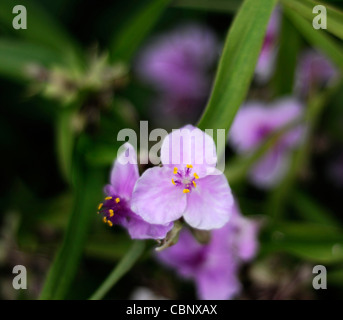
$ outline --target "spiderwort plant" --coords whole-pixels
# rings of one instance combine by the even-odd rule
[[[135,186],[132,197],[132,210],[149,223],[158,224],[165,224],[183,218],[188,224],[194,228],[207,230],[221,228],[230,218],[233,203],[233,199],[229,185],[224,174],[215,168],[217,159],[216,154],[216,149],[213,139],[203,131],[190,125],[188,125],[180,129],[175,130],[164,139],[161,149],[161,161],[163,166],[148,169],[138,180]]]
[[[239,153],[242,154],[255,150],[271,133],[301,118],[303,111],[303,107],[301,103],[293,98],[285,98],[275,102],[269,106],[259,102],[247,102],[239,111],[231,128],[229,140],[234,149]],[[263,188],[268,188],[276,185],[285,174],[289,167],[289,161],[290,151],[301,143],[304,130],[304,126],[298,125],[287,131],[269,151],[254,165],[249,174],[250,180],[257,186]]]
[[[243,217],[236,206],[234,206],[231,220],[222,228],[212,231],[209,243],[205,244],[201,244],[196,241],[189,230],[185,229],[181,231],[178,243],[171,247],[157,254],[156,258],[166,266],[175,270],[182,278],[194,280],[197,288],[197,294],[200,299],[231,299],[240,292],[241,286],[238,275],[241,264],[252,260],[256,254],[258,249],[258,239],[259,223],[254,220]]]
[[[115,161],[112,170],[111,175],[110,184],[106,185],[104,189],[106,196],[103,202],[98,205],[98,214],[102,215],[103,222],[107,224],[111,227],[114,225],[120,225],[127,229],[132,239],[163,239],[173,226],[172,222],[161,224],[151,224],[145,221],[130,209],[132,192],[135,184],[139,176],[136,153],[133,147],[128,142],[124,146],[124,150]]]

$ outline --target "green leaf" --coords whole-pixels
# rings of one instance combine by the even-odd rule
[[[149,33],[156,23],[166,8],[170,1],[171,0],[151,0],[145,7],[141,8],[131,17],[127,21],[116,33],[110,45],[110,54],[112,60],[118,60],[126,62],[130,61],[142,42]]]
[[[71,177],[72,163],[72,159],[74,148],[76,135],[72,125],[73,116],[77,113],[71,108],[65,108],[59,112],[58,116],[56,120],[56,142],[57,154],[59,162],[60,169],[66,181],[70,181]]]
[[[60,53],[69,61],[73,63],[79,62],[79,59],[82,54],[76,43],[62,26],[51,16],[33,0],[21,0],[19,4],[25,6],[27,13],[27,29],[23,30],[22,29],[16,30],[12,27],[13,18],[17,15],[12,13],[13,7],[17,4],[10,0],[0,0],[0,24],[6,26],[8,30],[13,32],[17,36],[28,40],[33,43],[43,45]]]
[[[282,16],[281,30],[279,38],[280,40],[276,64],[276,70],[273,79],[272,83],[275,92],[275,96],[281,96],[285,95],[292,94],[294,89],[294,81],[298,55],[300,49],[301,39],[297,30],[289,20],[287,16],[283,15]]]
[[[82,156],[83,152],[83,148],[77,152],[80,158],[74,165],[74,174],[75,178],[74,187],[76,196],[74,202],[73,211],[70,217],[68,225],[61,248],[60,248],[49,271],[39,299],[64,299],[68,291],[77,272],[82,253],[90,226],[93,219],[96,215],[96,205],[101,197],[101,191],[104,181],[104,176],[103,172],[83,165]]]
[[[340,11],[330,6],[325,3],[321,3],[317,1],[307,0],[281,0],[282,4],[286,7],[299,14],[308,20],[312,23],[313,19],[315,18],[317,14],[313,13],[313,8],[318,5],[322,5],[326,7],[327,13],[327,31],[338,37],[343,40],[343,12]],[[314,30],[321,33],[320,30]]]
[[[297,223],[285,223],[280,224],[268,231],[268,236],[264,235],[264,239],[262,239],[261,254],[279,253],[288,253],[311,262],[331,264],[343,262],[343,235],[342,230],[336,227],[324,226],[319,224]]]
[[[98,289],[90,298],[90,300],[99,300],[103,298],[106,294],[117,282],[125,273],[127,273],[134,264],[143,253],[145,246],[144,241],[135,241],[131,248],[123,258],[113,270],[103,283]]]
[[[272,0],[245,0],[233,22],[228,34],[218,68],[211,96],[203,115],[198,124],[200,129],[224,129],[229,130],[231,125],[238,110],[244,100],[250,85],[263,42],[267,26],[276,1]],[[219,155],[224,150],[218,150]]]
[[[236,12],[239,8],[243,1],[241,0],[229,0],[231,1],[225,0],[177,0],[172,2],[172,6],[177,7],[189,9],[203,10],[208,11],[223,12],[228,13],[232,13]]]
[[[62,64],[63,62],[62,57],[52,50],[42,46],[22,41],[1,38],[0,41],[0,75],[16,80],[21,80],[19,81],[30,79],[30,69],[40,67],[47,67],[56,64]]]
[[[285,8],[284,11],[287,16],[302,34],[304,37],[310,44],[319,49],[330,58],[335,65],[340,69],[343,70],[343,49],[342,45],[338,43],[328,34],[321,30],[316,30],[313,28],[311,23],[307,21],[302,17],[293,12],[292,10]]]

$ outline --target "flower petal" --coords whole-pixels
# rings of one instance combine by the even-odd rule
[[[241,286],[237,277],[237,268],[236,264],[234,260],[228,261],[224,260],[223,262],[218,261],[216,267],[209,268],[200,272],[196,276],[196,280],[198,295],[199,298],[205,300],[224,300],[231,299],[240,292]]]
[[[135,151],[131,144],[125,143],[123,147],[124,151],[118,156],[114,163],[111,174],[111,183],[112,189],[108,185],[105,189],[105,193],[112,192],[118,196],[124,197],[130,200],[134,186],[139,176],[138,168],[137,163],[137,156]]]
[[[229,220],[233,207],[233,197],[228,183],[225,176],[221,173],[216,175],[210,175],[198,180],[197,185],[188,196],[186,209],[184,213],[184,218],[188,224],[195,228],[209,230],[223,227]]]
[[[281,148],[275,148],[269,152],[262,157],[253,167],[249,174],[251,181],[257,186],[261,188],[269,188],[277,185],[280,181],[285,175],[290,166],[290,162],[289,153]]]
[[[165,225],[151,224],[145,221],[139,216],[133,213],[130,219],[127,223],[126,227],[132,239],[164,239],[169,231],[172,229],[174,224],[172,222]]]
[[[195,172],[201,177],[207,175],[209,168],[215,167],[217,162],[216,147],[213,138],[199,129],[191,125],[187,125],[182,128],[175,130],[164,139],[161,149],[161,161],[166,166],[175,167],[184,167],[188,164],[192,164]]]
[[[182,193],[182,189],[177,187],[172,183],[173,173],[170,168],[164,167],[155,167],[145,171],[143,175],[138,180],[134,189],[131,202],[131,209],[146,221],[153,224],[165,224],[180,218],[186,207],[186,195]]]

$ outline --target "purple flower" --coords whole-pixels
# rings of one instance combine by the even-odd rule
[[[303,53],[301,57],[297,68],[296,77],[295,90],[302,96],[306,96],[313,91],[321,88],[338,75],[338,71],[331,62],[325,56],[318,52],[314,50],[308,50]]]
[[[216,61],[219,56],[219,45],[215,35],[208,28],[195,24],[179,27],[172,31],[155,38],[143,49],[136,62],[136,70],[137,74],[142,81],[148,84],[158,91],[158,98],[150,104],[154,107],[154,116],[159,115],[159,123],[167,118],[169,123],[171,122],[171,118],[175,118],[175,122],[186,117],[190,122],[195,121],[200,114],[208,96],[210,89],[212,77],[212,70]]]
[[[213,33],[206,28],[196,25],[189,25],[175,29],[171,32],[159,37],[152,41],[142,53],[137,63],[137,70],[141,78],[148,82],[155,87],[171,94],[191,96],[199,96],[199,91],[201,92],[209,87],[209,80],[207,76],[208,69],[212,66],[218,54],[218,43]]]
[[[255,255],[258,249],[257,235],[259,228],[258,223],[242,216],[235,205],[230,223],[226,224],[223,228],[211,231],[211,238],[208,244],[204,245],[199,244],[193,237],[189,230],[183,229],[180,234],[179,241],[173,246],[157,254],[157,258],[168,267],[175,269],[181,277],[194,280],[197,288],[198,297],[201,299],[216,299],[220,300],[232,298],[239,293],[241,286],[238,277],[239,266],[244,262],[250,261]]]
[[[255,72],[256,77],[258,81],[262,82],[266,82],[270,77],[273,71],[277,49],[277,41],[279,33],[280,21],[281,12],[278,6],[273,12],[270,19],[267,29],[264,41],[256,67]]]
[[[290,98],[286,98],[276,101],[273,105],[267,106],[258,102],[249,102],[241,108],[235,119],[230,132],[230,141],[232,145],[236,150],[240,154],[255,150],[266,138],[269,134],[298,119],[302,116],[303,111],[303,107],[297,100]],[[289,160],[290,150],[295,147],[301,142],[304,130],[303,126],[296,126],[283,135],[278,141],[253,167],[250,173],[251,180],[258,186],[267,188],[277,184],[287,171],[289,167]]]
[[[231,191],[225,176],[215,168],[216,162],[216,149],[213,139],[198,128],[189,125],[177,130],[175,130],[164,139],[161,149],[161,160],[164,167],[156,167],[149,169],[140,177],[135,186],[132,198],[132,209],[145,220],[150,223],[163,224],[176,220],[183,217],[188,224],[195,228],[208,230],[222,227],[229,219],[233,202]]]
[[[121,153],[114,163],[111,174],[111,183],[105,186],[106,199],[98,205],[98,213],[103,216],[103,221],[112,227],[114,225],[120,225],[127,229],[132,239],[146,239],[150,238],[155,239],[163,239],[166,235],[173,227],[173,223],[159,224],[152,224],[148,223],[130,209],[132,192],[135,184],[139,177],[136,152],[132,146],[128,143],[124,144],[125,152]]]

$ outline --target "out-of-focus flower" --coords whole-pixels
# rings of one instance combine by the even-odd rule
[[[269,80],[269,79],[272,74],[274,68],[276,53],[277,55],[277,41],[279,33],[281,13],[281,10],[278,6],[273,12],[270,19],[267,29],[265,37],[255,71],[256,80],[263,83]]]
[[[168,267],[175,269],[180,276],[185,278],[194,280],[197,288],[197,294],[200,299],[216,299],[220,300],[232,298],[240,292],[241,286],[238,277],[239,268],[243,262],[250,261],[255,255],[258,249],[258,242],[257,237],[259,226],[257,222],[243,217],[235,206],[230,222],[226,224],[223,228],[212,231],[209,243],[204,245],[200,244],[195,240],[190,231],[185,229],[181,231],[178,243],[171,247],[157,254],[157,258]]]
[[[215,168],[217,160],[216,155],[216,149],[213,139],[201,130],[190,125],[188,125],[178,130],[175,130],[164,139],[161,149],[161,160],[164,167],[156,167],[149,169],[140,177],[135,186],[132,198],[132,209],[145,220],[150,223],[163,224],[176,220],[183,217],[188,224],[195,228],[208,230],[222,227],[229,219],[233,203],[231,191],[225,176]]]
[[[313,91],[320,89],[325,86],[333,79],[338,75],[338,71],[331,62],[323,55],[319,52],[314,50],[306,50],[301,56],[298,65],[296,73],[296,77],[295,88],[296,92],[301,96],[307,96]]]
[[[132,192],[135,184],[139,176],[136,153],[133,147],[129,143],[125,143],[125,151],[119,155],[114,164],[112,169],[110,182],[112,183],[105,186],[105,192],[107,196],[103,202],[99,204],[98,213],[102,214],[104,223],[106,223],[110,226],[116,225],[120,225],[126,228],[133,239],[146,239],[150,238],[155,239],[163,239],[166,235],[173,227],[173,223],[167,223],[162,225],[152,224],[145,221],[139,216],[134,213],[130,208]]]
[[[141,80],[147,83],[160,92],[160,96],[155,102],[156,107],[165,111],[165,114],[173,114],[179,116],[185,115],[185,109],[191,109],[192,112],[198,113],[202,107],[209,92],[211,81],[211,70],[219,54],[219,45],[214,33],[205,27],[196,24],[179,27],[172,31],[156,38],[145,48],[137,59],[136,68],[137,73]]]
[[[292,98],[285,98],[275,102],[274,104],[267,106],[259,102],[249,102],[241,108],[235,119],[230,132],[230,143],[238,153],[243,154],[258,148],[268,135],[295,121],[301,117],[303,113],[303,107],[300,102]],[[286,132],[277,142],[253,167],[250,173],[250,178],[255,185],[266,188],[273,186],[279,182],[287,171],[289,167],[289,160],[290,150],[300,144],[304,131],[304,126],[298,125]]]

